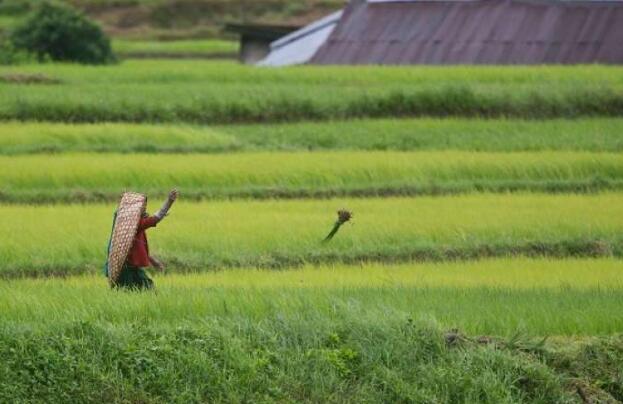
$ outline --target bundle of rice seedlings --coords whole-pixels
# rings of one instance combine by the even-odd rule
[[[330,241],[334,236],[342,225],[347,222],[352,218],[352,212],[351,212],[347,210],[338,210],[337,214],[338,218],[329,234],[325,237],[324,242]]]

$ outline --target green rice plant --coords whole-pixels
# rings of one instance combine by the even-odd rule
[[[213,39],[194,39],[167,41],[154,41],[116,39],[112,41],[113,50],[116,54],[123,57],[201,57],[233,57],[237,55],[238,47],[238,43],[234,41]]]
[[[0,156],[0,197],[3,201],[34,203],[73,201],[116,200],[122,190],[133,189],[158,196],[172,187],[180,187],[189,199],[235,197],[267,198],[272,197],[303,197],[440,194],[477,191],[510,191],[523,190],[546,191],[589,191],[621,188],[623,177],[623,154],[571,152],[506,153],[444,152],[376,152],[256,153],[205,155],[161,155],[65,154],[51,157],[44,155]]]
[[[281,201],[213,201],[197,203],[183,202],[183,189],[180,203],[175,206],[168,218],[149,234],[151,252],[167,263],[171,271],[200,271],[231,267],[252,267],[283,268],[311,263],[403,262],[413,260],[445,260],[514,255],[555,256],[623,256],[623,193],[607,193],[594,195],[498,194],[479,194],[443,197],[346,199]],[[107,205],[67,205],[45,206],[6,205],[0,209],[0,277],[58,275],[102,272],[115,202]],[[340,229],[340,236],[328,243],[320,242],[333,222],[333,211],[345,206],[356,212],[356,220]]]
[[[61,279],[54,278],[4,281],[0,282],[0,321],[45,328],[66,322],[109,322],[116,325],[136,323],[139,318],[144,325],[174,326],[178,324],[199,322],[206,318],[244,317],[254,322],[276,315],[295,316],[332,317],[332,304],[349,316],[376,319],[386,313],[395,319],[408,317],[419,321],[432,320],[447,329],[458,328],[472,334],[482,333],[509,336],[519,331],[535,335],[593,335],[623,332],[623,320],[615,313],[622,308],[623,280],[620,275],[621,260],[607,258],[559,260],[533,259],[498,259],[466,263],[406,264],[397,266],[369,265],[352,267],[339,265],[276,271],[247,269],[227,270],[204,274],[156,276],[158,294],[115,292],[109,288],[105,278],[92,276]]]
[[[210,153],[235,151],[250,148],[245,140],[224,132],[222,127],[214,128],[209,127],[137,124],[104,123],[100,124],[70,124],[9,122],[0,124],[0,153],[10,155],[32,153],[52,153],[76,151],[87,152],[179,152]]]
[[[166,60],[145,60],[141,61],[130,61],[114,66],[83,66],[67,64],[53,64],[12,67],[4,67],[1,71],[33,71],[57,75],[74,85],[143,83],[162,84],[170,83],[183,84],[219,84],[236,82],[248,84],[257,83],[274,85],[280,83],[303,86],[311,85],[366,86],[377,90],[384,86],[396,87],[400,85],[414,87],[428,86],[433,87],[451,83],[472,83],[495,91],[499,85],[515,90],[544,88],[551,89],[575,86],[601,88],[611,85],[616,91],[623,86],[623,75],[620,67],[595,65],[587,66],[411,66],[406,67],[374,66],[301,66],[276,69],[266,69],[229,62],[198,61],[190,64],[186,61]]]
[[[264,124],[212,126],[129,124],[110,123],[94,124],[32,123],[16,122],[0,123],[0,154],[17,154],[59,152],[82,152],[221,153],[235,151],[277,150],[282,151],[307,150],[448,150],[482,151],[536,151],[553,150],[622,152],[623,148],[623,119],[609,118],[565,120],[561,119],[538,121],[499,119],[370,119],[324,122],[280,124]]]
[[[309,150],[340,149],[373,150],[454,150],[485,151],[535,151],[552,150],[607,151],[618,152],[623,151],[623,121],[617,118],[532,120],[502,119],[463,119],[449,118],[439,119],[422,118],[418,119],[360,119],[341,121],[263,125],[234,125],[213,127],[218,131],[233,137],[247,148],[281,150],[304,149]]]
[[[263,69],[222,62],[196,62],[191,65],[182,61],[131,61],[115,67],[98,68],[57,65],[8,67],[0,69],[0,73],[42,73],[60,79],[66,85],[55,88],[37,86],[3,85],[0,94],[0,119],[35,120],[78,122],[124,121],[131,122],[184,122],[211,123],[291,121],[364,117],[426,116],[457,116],[572,117],[592,115],[619,116],[623,111],[623,99],[619,90],[623,87],[623,75],[618,67],[597,66],[545,67],[326,67],[311,66],[279,69]]]
[[[331,230],[328,234],[323,240],[323,242],[327,242],[331,240],[335,235],[338,231],[341,226],[347,222],[352,218],[352,213],[347,210],[342,209],[337,211],[338,217]]]

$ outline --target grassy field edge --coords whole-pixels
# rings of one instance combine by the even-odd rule
[[[206,321],[201,325],[180,325],[174,328],[151,326],[115,327],[87,322],[61,324],[51,329],[35,331],[4,323],[0,329],[1,375],[12,375],[16,377],[0,377],[0,398],[12,401],[19,398],[52,402],[67,399],[90,401],[177,402],[200,401],[221,402],[244,401],[314,402],[407,401],[473,401],[492,403],[511,401],[545,402],[594,400],[604,402],[623,399],[623,384],[617,375],[623,360],[623,336],[595,337],[579,342],[551,342],[519,336],[507,339],[484,336],[470,337],[456,330],[448,331],[408,319],[384,321],[375,324],[352,318],[310,321],[273,318],[260,323],[250,323],[240,319]]]
[[[364,398],[376,401],[453,401],[503,402],[580,401],[587,397],[601,403],[623,398],[623,384],[618,371],[623,360],[623,322],[620,315],[623,282],[618,277],[620,262],[609,259],[539,260],[511,258],[470,263],[420,264],[397,266],[310,267],[288,271],[221,271],[209,274],[157,276],[157,291],[144,293],[110,290],[104,277],[0,281],[0,398],[26,397],[48,402],[61,400],[66,395],[85,401],[202,401],[359,402]]]

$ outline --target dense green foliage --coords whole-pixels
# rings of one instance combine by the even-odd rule
[[[0,72],[40,72],[63,81],[62,89],[37,86],[5,85],[0,93],[0,119],[39,120],[74,122],[126,121],[133,122],[197,122],[202,123],[258,121],[262,122],[392,116],[464,116],[575,117],[586,115],[620,116],[623,112],[623,71],[617,67],[596,66],[562,67],[395,67],[322,67],[312,66],[277,69],[261,69],[229,63],[169,61],[130,61],[118,66],[84,68],[67,65],[59,65],[1,68]]]
[[[623,359],[623,342],[620,336],[576,340],[578,335],[601,335],[621,330],[622,285],[617,274],[621,263],[611,260],[502,260],[469,264],[417,265],[409,267],[337,267],[276,272],[237,271],[203,275],[157,277],[158,293],[126,293],[107,290],[104,278],[77,278],[61,280],[23,280],[0,283],[0,400],[5,401],[24,399],[52,402],[73,401],[209,402],[230,401],[376,402],[401,401],[478,402],[580,402],[579,389],[595,401],[623,398],[619,364]],[[543,342],[533,336],[552,334],[574,337]]]
[[[45,155],[0,156],[0,199],[12,202],[42,203],[46,202],[116,200],[122,190],[131,189],[160,196],[173,186],[181,188],[187,198],[251,197],[255,198],[290,197],[442,194],[475,191],[509,191],[524,190],[547,191],[590,191],[623,188],[623,155],[606,153],[561,152],[481,153],[443,151],[439,152],[379,152],[253,153],[210,155],[164,155],[62,154],[51,159]]]
[[[350,150],[454,150],[499,152],[565,150],[601,152],[623,152],[623,119],[592,119],[533,121],[520,120],[444,119],[423,119],[379,119],[263,125],[245,125],[209,126],[129,124],[117,124],[111,123],[93,124],[31,123],[16,122],[0,123],[0,154],[12,155],[16,154],[74,152],[224,153],[237,151]]]
[[[256,266],[281,268],[308,263],[337,262],[435,260],[526,254],[556,256],[623,256],[623,202],[621,193],[594,195],[491,194],[439,197],[290,201],[248,201],[180,203],[163,223],[149,232],[151,252],[169,263],[171,271],[205,270],[236,266]],[[105,252],[115,205],[3,206],[0,210],[0,240],[0,275],[7,277],[25,275],[99,273],[105,260]],[[337,236],[328,244],[321,243],[335,220],[335,210],[345,207],[354,211],[353,223],[344,225]],[[160,205],[160,200],[151,200],[150,208],[156,210]]]
[[[621,358],[621,337],[597,338],[573,346],[573,353],[557,354],[557,347],[543,346],[537,341],[526,339],[501,340],[489,346],[470,341],[448,344],[442,331],[427,324],[385,318],[317,317],[312,320],[296,317],[283,318],[278,316],[259,322],[249,322],[244,319],[210,320],[168,328],[153,326],[113,327],[85,322],[56,325],[45,330],[16,329],[12,324],[0,330],[0,353],[3,357],[0,367],[0,397],[3,401],[68,402],[139,402],[143,403],[298,402],[358,403],[363,402],[452,402],[457,403],[546,402],[582,402],[576,386],[602,384],[600,377],[616,376]],[[602,389],[589,389],[591,399],[621,399],[621,381],[614,379],[605,381]],[[600,373],[586,373],[582,367],[588,362]],[[557,344],[568,349],[570,344]]]
[[[65,61],[89,64],[105,64],[114,61],[114,56],[112,52],[109,40],[100,28],[83,14],[66,5],[57,2],[45,1],[36,7],[32,13],[11,32],[11,41],[15,47],[36,54],[40,61],[49,59],[56,61]]]

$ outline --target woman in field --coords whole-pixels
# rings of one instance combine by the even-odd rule
[[[115,284],[116,287],[139,290],[150,289],[154,287],[153,281],[146,273],[145,268],[152,266],[164,271],[162,263],[149,255],[149,250],[146,232],[147,229],[154,227],[165,217],[178,196],[178,191],[174,189],[169,194],[168,198],[164,203],[158,212],[150,216],[144,209],[140,218],[137,231],[132,245],[120,274]]]

